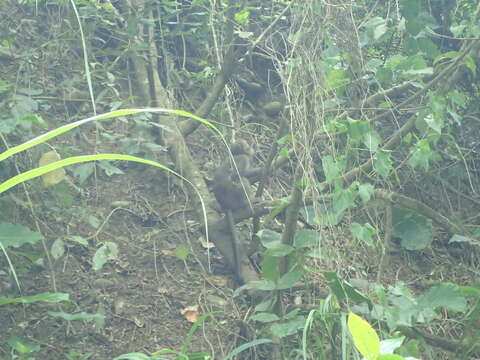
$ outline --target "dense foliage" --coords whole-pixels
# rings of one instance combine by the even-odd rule
[[[0,303],[4,312],[0,335],[1,348],[13,358],[96,358],[163,359],[163,355],[180,359],[233,358],[338,359],[479,358],[480,280],[480,195],[480,98],[480,7],[475,0],[299,1],[76,1],[55,0],[43,3],[1,3],[0,9],[6,16],[0,24],[0,217]],[[239,232],[251,245],[242,276],[246,283],[230,296],[212,291],[206,298],[202,316],[196,317],[198,309],[185,308],[181,315],[195,323],[176,344],[149,339],[108,352],[116,337],[123,344],[128,325],[112,322],[124,317],[139,329],[145,329],[139,317],[124,315],[119,299],[107,310],[110,280],[135,272],[125,265],[137,239],[160,239],[169,219],[176,211],[179,193],[194,211],[187,216],[210,226],[195,229],[198,237],[206,231],[228,263],[232,263],[228,245],[206,200],[211,198],[200,169],[209,171],[214,146],[222,136],[230,140],[241,137],[258,144],[256,160],[262,164],[257,195],[268,201],[268,213],[261,223],[255,216],[252,236]],[[178,238],[178,234],[189,234],[191,225],[179,216],[172,239],[183,242],[173,250],[163,243],[160,250],[188,275],[193,264],[203,271],[211,252]],[[201,326],[214,334],[216,322],[228,317],[243,321],[237,328],[233,323],[234,342],[219,334],[214,346],[192,342]],[[17,304],[25,304],[28,321],[43,321],[50,328],[65,327],[67,341],[52,347],[51,338],[21,321]],[[83,319],[85,333],[92,327],[104,337],[105,347],[70,339],[69,328]],[[155,187],[172,181],[167,175],[151,175],[140,163],[154,166],[181,178],[186,187],[162,189],[160,202]],[[60,265],[74,262],[81,278],[98,290],[73,287]],[[156,110],[117,110],[142,106],[186,110],[167,112],[184,118],[175,120]],[[144,298],[173,296],[160,285]],[[64,304],[53,312],[34,305],[46,303]],[[132,215],[127,220],[113,221],[121,211]],[[167,278],[158,275],[155,255],[155,274],[159,284]],[[144,183],[128,187],[133,177]],[[149,356],[131,351],[149,349]],[[236,311],[227,310],[225,298]]]

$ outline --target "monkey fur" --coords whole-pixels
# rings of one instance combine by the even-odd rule
[[[234,272],[237,283],[241,283],[239,248],[234,226],[233,213],[246,207],[251,207],[251,201],[250,197],[252,192],[249,177],[255,169],[251,167],[254,152],[253,148],[244,140],[239,140],[231,145],[231,150],[233,157],[233,161],[236,167],[232,165],[230,159],[225,160],[214,172],[213,185],[213,191],[216,199],[220,205],[222,210],[225,214],[231,237],[232,252],[234,263]]]

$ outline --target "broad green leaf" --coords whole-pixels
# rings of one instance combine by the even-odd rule
[[[111,242],[107,242],[99,248],[95,253],[92,260],[93,264],[93,269],[96,271],[100,270],[103,266],[108,260],[113,258],[113,259],[118,257],[118,247],[115,243]]]
[[[345,163],[341,161],[335,161],[331,155],[328,155],[323,158],[322,159],[322,165],[326,179],[327,181],[331,181],[340,176],[344,168]]]
[[[357,193],[358,182],[354,182],[346,189],[344,189],[339,186],[335,188],[333,196],[333,205],[335,213],[339,214],[350,207],[354,204]]]
[[[13,224],[4,222],[0,222],[0,243],[5,247],[12,247],[17,248],[25,244],[35,244],[40,240],[44,239],[43,235],[37,232],[33,232],[28,228],[22,225]]]
[[[372,130],[364,134],[364,135],[362,139],[364,144],[369,150],[371,152],[376,152],[378,148],[382,141],[382,139],[379,134],[376,131]]]
[[[419,214],[396,205],[393,210],[393,214],[394,236],[401,238],[401,246],[408,250],[420,250],[430,246],[431,242],[433,241],[432,222],[431,220]]]
[[[299,271],[291,271],[286,274],[280,278],[277,284],[276,289],[280,290],[292,288],[298,281],[302,278],[303,272]]]
[[[261,290],[266,291],[271,291],[276,289],[275,282],[274,282],[270,280],[259,280],[255,281],[252,281],[247,284],[247,287],[253,289]]]
[[[362,138],[363,137],[368,133],[372,131],[371,126],[371,125],[368,121],[364,121],[356,120],[349,118],[347,124],[347,132],[350,137],[351,140],[356,144],[358,144]]]
[[[277,321],[281,319],[275,314],[271,313],[258,313],[254,315],[249,319],[252,320],[257,321],[263,323],[267,323]]]
[[[380,150],[375,153],[374,158],[373,166],[376,172],[380,175],[385,179],[388,178],[389,174],[392,169],[392,163],[390,157],[390,151],[388,151],[380,149]]]
[[[430,162],[434,155],[430,147],[428,139],[421,139],[418,143],[411,147],[410,152],[411,152],[410,157],[407,162],[411,166],[415,169],[416,168],[420,168],[424,170],[424,171],[428,171]]]
[[[280,243],[277,246],[269,248],[266,249],[265,254],[267,256],[277,257],[281,257],[286,256],[290,254],[295,250],[292,246],[285,244]]]
[[[365,243],[366,245],[371,246],[373,245],[373,240],[372,236],[376,234],[376,229],[373,227],[368,223],[364,225],[354,222],[349,225],[349,228],[353,236],[358,239]]]
[[[270,329],[273,335],[282,338],[292,335],[296,334],[299,330],[303,329],[305,325],[305,318],[302,316],[295,318],[295,319],[280,323],[278,322],[271,325]]]
[[[464,59],[466,67],[471,71],[473,76],[475,77],[476,75],[476,63],[474,59],[473,59],[471,55],[466,55]]]
[[[465,298],[462,294],[459,287],[457,285],[448,283],[444,283],[430,288],[426,294],[420,297],[418,301],[420,306],[427,307],[434,309],[441,307],[453,312],[462,313],[466,310],[467,303]]]
[[[56,239],[53,243],[50,251],[54,259],[57,260],[63,256],[65,252],[65,242],[61,239]]]
[[[294,247],[297,249],[302,248],[313,246],[315,246],[319,244],[321,239],[321,236],[319,232],[312,230],[300,230],[302,231],[298,231],[295,235],[294,243]]]
[[[279,257],[271,256],[266,256],[265,253],[261,262],[261,273],[263,278],[267,280],[272,280],[272,281],[276,280],[279,276],[279,263],[280,259]]]
[[[329,287],[338,300],[349,299],[359,303],[367,302],[371,307],[371,301],[366,297],[354,288],[349,284],[340,278],[336,273],[332,272],[322,272],[326,279],[328,287]]]
[[[266,229],[258,232],[258,235],[260,239],[263,246],[268,249],[276,247],[281,244],[281,234],[272,230]]]
[[[353,313],[349,313],[348,318],[348,327],[353,339],[355,346],[360,353],[368,360],[373,360],[377,359],[380,354],[380,342],[378,336],[376,332],[369,323],[357,315]]]

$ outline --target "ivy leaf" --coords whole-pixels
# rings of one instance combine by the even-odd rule
[[[416,145],[411,148],[411,153],[410,157],[407,162],[411,166],[414,168],[418,167],[423,169],[424,171],[428,171],[430,161],[433,156],[428,139],[423,139],[416,144]]]
[[[363,142],[368,149],[372,152],[376,152],[378,148],[380,143],[382,142],[382,138],[380,136],[375,130],[371,130],[363,136]]]
[[[367,183],[359,185],[359,189],[358,187],[360,197],[363,203],[365,204],[369,202],[374,191],[374,187],[373,185],[369,183]]]
[[[390,152],[385,150],[380,149],[380,150],[375,153],[374,161],[373,166],[374,170],[385,179],[389,176],[390,171],[392,170],[392,163],[390,157]]]

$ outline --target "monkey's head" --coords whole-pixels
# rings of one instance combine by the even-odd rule
[[[241,139],[234,142],[231,146],[231,151],[233,155],[246,155],[250,157],[254,155],[255,151],[254,150],[245,140]]]

